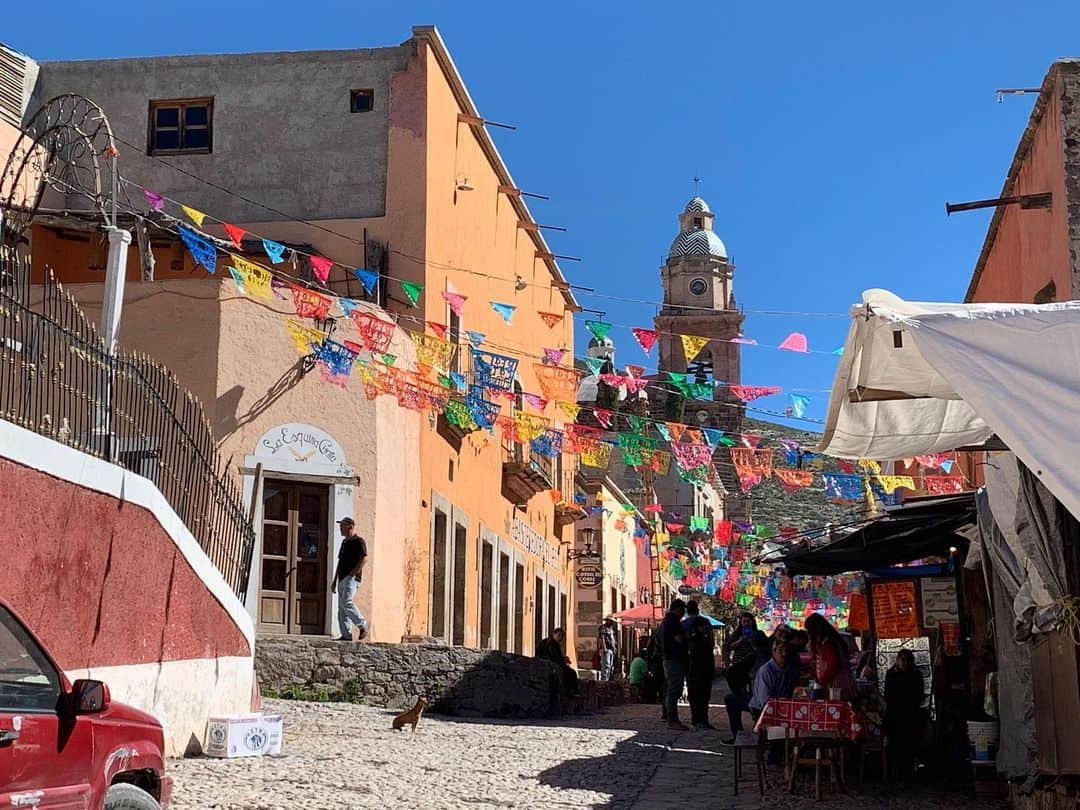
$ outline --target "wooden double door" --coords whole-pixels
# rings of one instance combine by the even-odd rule
[[[328,539],[330,535],[329,486],[267,479],[263,487],[262,549],[260,564],[259,631],[286,634],[324,634],[326,630],[326,603],[329,585],[328,570],[329,564]]]

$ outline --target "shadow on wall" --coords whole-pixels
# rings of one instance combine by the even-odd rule
[[[244,426],[252,422],[272,406],[283,396],[301,382],[306,373],[305,369],[304,358],[300,358],[290,367],[242,414],[238,413],[240,402],[246,390],[243,386],[236,385],[217,398],[215,406],[215,424],[214,433],[219,443]]]

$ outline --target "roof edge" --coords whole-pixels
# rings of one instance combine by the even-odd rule
[[[999,197],[1010,196],[1023,163],[1031,149],[1036,131],[1041,123],[1053,89],[1057,84],[1057,80],[1061,65],[1068,60],[1056,60],[1051,65],[1043,79],[1039,94],[1017,146]],[[974,295],[997,236],[997,232],[1004,215],[1004,207],[998,206],[994,210],[985,239],[964,297],[964,302],[969,303]]]
[[[453,93],[466,114],[482,118],[447,47],[436,26],[432,25],[416,25],[412,27],[413,38],[428,44],[449,81]],[[473,128],[483,149],[501,182],[512,187],[517,187],[490,134],[484,126]],[[550,271],[571,311],[580,311],[580,306],[569,287],[569,283],[563,274],[556,260],[544,259],[544,263]],[[518,196],[509,196],[510,201],[520,218],[530,222],[535,222],[525,202]],[[540,231],[529,232],[537,249],[548,254],[552,253]]]

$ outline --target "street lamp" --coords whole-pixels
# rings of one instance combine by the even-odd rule
[[[585,546],[584,550],[580,551],[575,549],[568,550],[567,555],[568,559],[572,560],[579,559],[597,559],[600,555],[592,549],[593,540],[596,532],[595,528],[590,526],[582,529],[581,533],[583,537]]]

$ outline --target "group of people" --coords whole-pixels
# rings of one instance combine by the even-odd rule
[[[722,742],[731,745],[744,726],[744,714],[748,712],[755,721],[771,698],[791,698],[801,683],[807,683],[818,696],[858,703],[856,679],[851,666],[851,651],[843,635],[820,614],[808,615],[802,630],[780,624],[770,636],[759,629],[754,615],[746,611],[740,615],[738,628],[725,640],[721,651],[728,664],[724,671],[730,692],[724,699],[730,733]],[[710,729],[709,708],[716,673],[715,640],[712,622],[701,613],[697,602],[673,599],[659,628],[647,642],[643,640],[629,668],[629,686],[648,703],[658,697],[662,703],[661,718],[671,729],[689,729],[679,718],[679,702],[685,687],[693,728]],[[902,649],[885,679],[884,729],[902,773],[912,768],[923,724],[924,683],[911,650]],[[603,680],[613,679],[618,646],[615,623],[606,619],[598,630],[595,664]],[[577,693],[578,675],[563,652],[565,633],[560,628],[541,644],[537,655],[551,660],[562,668],[564,689],[571,694]],[[857,667],[860,677],[874,677],[872,658],[865,649]],[[770,750],[770,759],[779,756],[777,749]]]

